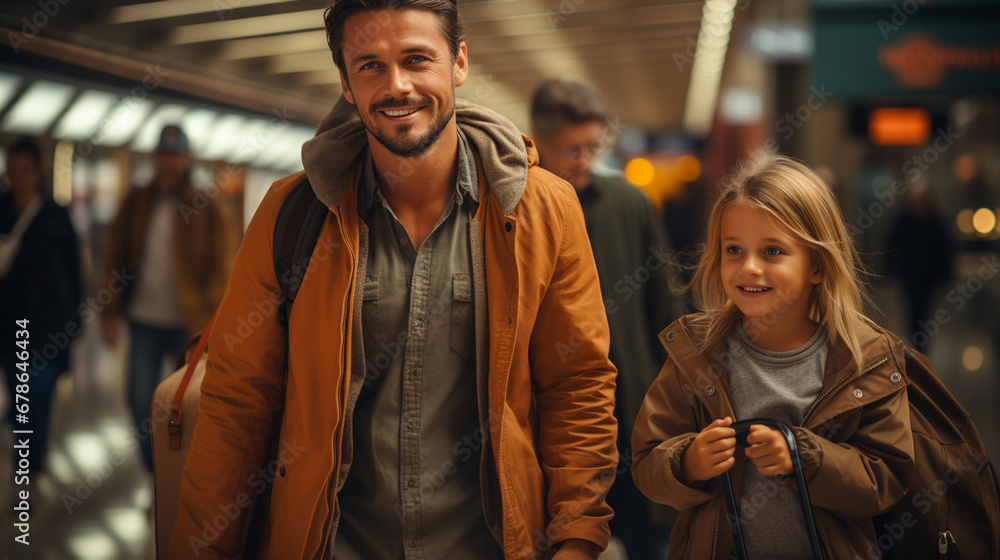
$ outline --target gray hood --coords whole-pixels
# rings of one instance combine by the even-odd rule
[[[480,156],[484,173],[492,192],[500,204],[505,216],[511,213],[526,188],[529,164],[527,148],[523,137],[510,120],[489,109],[458,98],[455,102],[457,123]],[[321,122],[314,137],[303,144],[302,159],[305,172],[319,200],[329,207],[343,196],[350,184],[355,166],[368,142],[366,133],[355,106],[341,96],[330,112]]]

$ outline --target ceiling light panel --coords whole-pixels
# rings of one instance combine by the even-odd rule
[[[56,138],[72,140],[83,140],[95,134],[99,124],[115,104],[117,96],[108,92],[93,90],[87,90],[79,95],[65,114],[58,122],[54,134]]]
[[[181,123],[181,127],[188,136],[190,146],[193,153],[201,153],[205,148],[209,140],[212,125],[218,115],[215,111],[204,109],[195,109],[185,113]]]
[[[49,129],[54,121],[70,101],[75,91],[73,86],[42,80],[38,80],[31,84],[27,90],[15,102],[4,119],[2,126],[3,131],[25,134],[38,135],[43,133]]]
[[[155,104],[147,99],[140,99],[136,97],[126,97],[114,107],[103,121],[94,139],[96,144],[108,146],[119,146],[132,139],[138,129],[152,110]]]
[[[224,160],[234,152],[239,144],[241,128],[246,119],[240,116],[230,114],[219,117],[216,122],[212,125],[209,142],[203,148],[201,153],[197,154],[200,159],[209,160]]]
[[[23,80],[20,76],[3,72],[0,72],[0,110],[6,107],[14,97]]]
[[[707,135],[711,127],[721,81],[724,63],[735,13],[736,0],[708,0],[704,5],[702,21],[697,43],[683,119],[684,129],[693,136],[702,137]]]

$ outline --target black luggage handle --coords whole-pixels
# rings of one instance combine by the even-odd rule
[[[752,425],[762,425],[781,432],[787,443],[800,496],[804,517],[814,560],[823,560],[824,556],[819,539],[807,486],[798,449],[793,431],[789,426],[779,421],[768,419],[753,419],[733,423],[731,427],[736,431],[737,446],[744,448],[748,447],[747,436]],[[728,516],[734,540],[734,544],[739,560],[748,560],[741,527],[739,505],[736,501],[729,473],[727,470],[721,475],[723,488],[728,512]]]

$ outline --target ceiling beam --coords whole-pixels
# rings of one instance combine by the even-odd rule
[[[158,87],[174,90],[267,114],[277,111],[284,111],[295,114],[301,122],[316,123],[329,111],[329,106],[293,96],[282,94],[229,77],[224,78],[192,73],[104,52],[39,36],[21,44],[22,49],[39,55],[122,77],[143,84],[144,79]],[[17,31],[0,27],[0,35],[6,36],[19,35]]]
[[[222,42],[218,57],[224,60],[235,60],[314,51],[327,48],[325,30],[281,34],[272,36],[230,40]]]
[[[175,45],[231,39],[324,28],[323,9],[317,9],[221,21],[177,26],[171,31],[170,42]]]
[[[112,24],[119,24],[170,18],[214,12],[218,13],[220,20],[228,11],[249,7],[290,2],[296,0],[235,0],[228,2],[223,2],[203,0],[162,0],[122,6],[111,9],[110,18]]]

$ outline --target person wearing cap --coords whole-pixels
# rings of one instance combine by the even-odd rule
[[[111,301],[103,310],[103,336],[108,345],[115,345],[120,335],[120,319],[124,318],[129,327],[128,398],[144,460],[152,470],[149,411],[152,397],[159,380],[163,358],[176,359],[191,334],[203,329],[222,298],[231,264],[230,231],[221,206],[193,187],[191,181],[191,158],[187,137],[177,125],[164,126],[154,154],[156,176],[146,188],[133,188],[126,197],[108,231],[102,280],[97,288],[111,294]]]
[[[587,231],[593,250],[611,334],[609,357],[618,369],[615,414],[620,426],[618,434],[619,463],[618,474],[608,496],[608,503],[616,513],[610,524],[611,532],[622,541],[630,558],[658,558],[665,542],[666,528],[655,526],[668,524],[673,516],[664,506],[649,503],[635,486],[627,471],[631,462],[630,437],[632,426],[648,389],[667,356],[655,335],[686,312],[681,298],[671,291],[668,272],[671,268],[672,245],[647,195],[618,177],[597,175],[591,171],[591,164],[606,142],[608,135],[608,111],[600,93],[581,83],[559,79],[544,81],[536,90],[531,107],[532,136],[539,150],[540,166],[572,183],[582,207]]]
[[[0,330],[5,350],[0,355],[0,366],[4,370],[10,397],[8,416],[13,430],[25,430],[31,433],[17,436],[30,443],[27,456],[28,469],[32,475],[44,469],[52,397],[58,376],[70,367],[70,343],[80,332],[81,271],[77,236],[67,210],[47,197],[41,147],[33,140],[24,137],[7,148],[6,171],[8,188],[0,191]],[[23,393],[25,383],[29,388],[30,407],[25,410],[23,401],[13,396]],[[22,457],[15,453],[12,457],[17,471]],[[28,350],[28,359],[22,361],[17,354],[24,350]],[[29,485],[36,480],[31,475]]]

